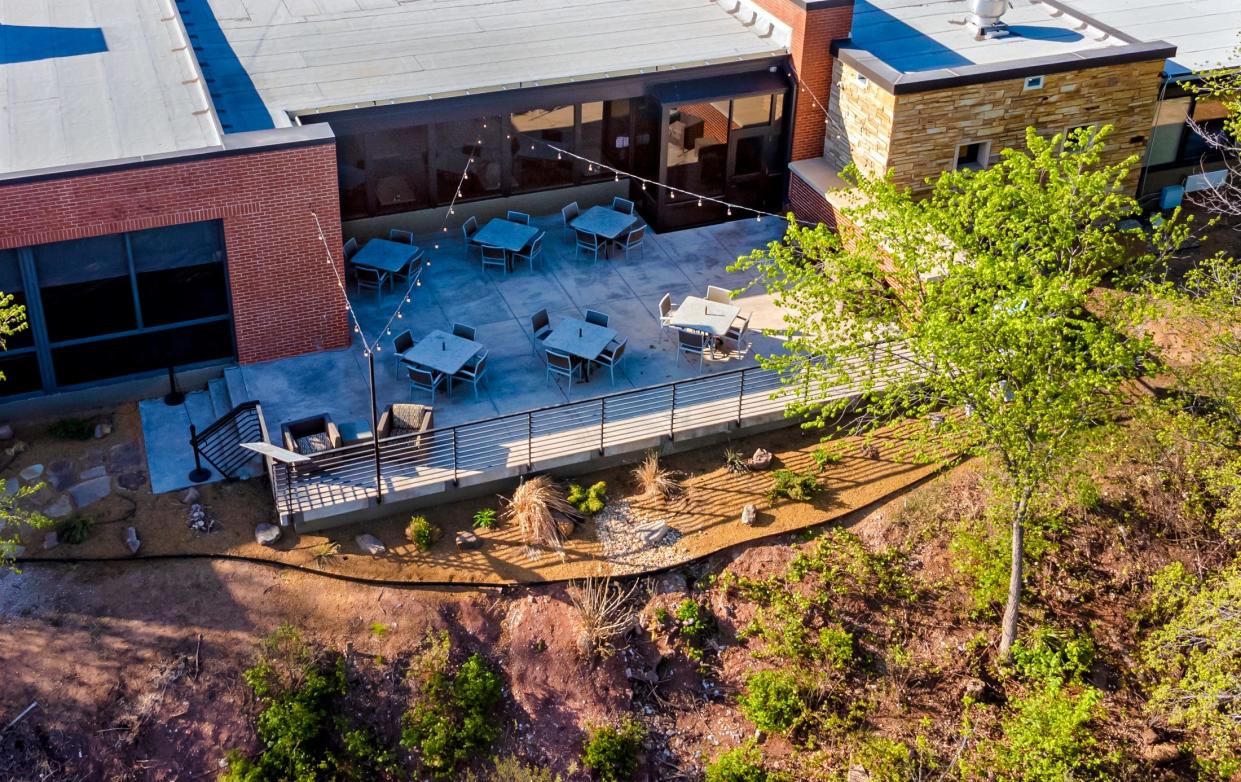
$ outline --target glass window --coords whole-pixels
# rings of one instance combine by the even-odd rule
[[[148,327],[229,314],[225,274],[222,229],[218,222],[200,222],[150,230],[130,234],[143,324]]]
[[[61,347],[52,349],[52,361],[58,384],[63,386],[84,383],[199,362],[230,358],[233,354],[231,323],[226,320],[179,328],[163,330]]]
[[[574,159],[551,149],[541,142],[572,152],[575,117],[575,106],[568,105],[549,108],[540,108],[510,115],[514,135],[510,141],[512,153],[512,187],[518,191],[529,191],[564,186],[573,184]]]
[[[5,397],[34,392],[42,389],[42,385],[37,354],[33,351],[27,351],[16,354],[0,353],[0,373],[3,373],[3,379],[0,383],[0,397]]]
[[[369,213],[369,206],[367,194],[366,157],[364,136],[359,134],[338,134],[336,140],[338,175],[342,218],[347,219],[366,217]]]
[[[439,123],[433,126],[438,201],[442,204],[450,203],[459,186],[462,198],[467,199],[498,195],[503,185],[502,150],[500,146],[500,124],[498,118],[487,118]],[[467,162],[472,158],[474,162],[470,166],[468,176],[462,182],[462,175]]]
[[[1166,99],[1160,103],[1149,143],[1147,165],[1157,165],[1175,162],[1178,156],[1181,140],[1186,127],[1191,97]]]
[[[107,236],[36,246],[33,250],[43,309],[50,341],[54,342],[100,335],[137,328],[137,319],[123,235]]]
[[[761,126],[765,126],[770,123],[772,99],[772,95],[762,95],[736,99],[732,101],[732,126],[736,128],[745,128]]]
[[[958,149],[957,158],[955,166],[958,169],[965,169],[980,170],[988,166],[990,142],[976,142],[962,145]]]
[[[427,150],[426,127],[419,126],[389,129],[366,134],[366,166],[369,191],[374,204],[373,214],[384,214],[428,207],[432,205],[427,183]]]
[[[729,119],[714,103],[683,104],[673,108],[669,112],[668,136],[666,140],[668,184],[674,187],[711,196],[723,195],[727,162]]]
[[[582,104],[582,122],[583,154],[622,171],[630,171],[630,158],[632,146],[631,131],[631,103],[628,99]]]
[[[9,306],[25,306],[27,301],[17,250],[0,250],[0,293],[13,296]],[[16,333],[3,338],[4,349],[10,351],[33,346],[33,332],[29,324],[29,312],[27,311],[27,320],[23,321],[24,327]]]

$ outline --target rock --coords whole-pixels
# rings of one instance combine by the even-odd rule
[[[860,450],[860,457],[877,461],[880,457],[880,451],[873,443],[865,443]]]
[[[100,477],[106,475],[107,471],[105,466],[101,464],[84,470],[79,474],[79,479],[83,481]]]
[[[68,495],[61,495],[58,499],[44,510],[44,514],[50,518],[54,519],[67,517],[75,510],[72,502]]]
[[[26,547],[22,545],[9,542],[0,542],[0,558],[16,559],[24,555]]]
[[[654,521],[642,524],[637,527],[636,531],[643,543],[648,546],[653,546],[657,545],[671,532],[671,528],[667,523],[660,521]]]
[[[147,479],[146,471],[136,471],[132,472],[127,472],[117,477],[117,484],[122,488],[132,491],[137,490],[145,486]]]
[[[111,478],[105,475],[100,477],[89,479],[70,487],[67,491],[78,509],[84,508],[110,495],[112,490]]]
[[[187,516],[187,523],[190,528],[200,532],[211,532],[215,524],[214,520],[203,505],[197,503],[190,506]]]
[[[11,445],[6,448],[3,452],[6,457],[12,458],[26,450],[27,446],[22,440],[16,440]]]
[[[565,539],[571,537],[576,527],[572,520],[564,517],[556,517],[555,522],[560,535]]]
[[[50,504],[61,496],[49,485],[43,483],[37,491],[25,498],[25,502],[34,507],[43,508]]]
[[[455,536],[455,542],[458,550],[464,551],[481,549],[483,545],[483,541],[475,533],[468,531],[458,531]]]
[[[266,523],[259,523],[255,529],[255,539],[258,544],[266,546],[272,546],[279,540],[282,534],[281,528],[277,525]]]
[[[44,465],[40,464],[33,464],[21,470],[19,476],[23,482],[29,484],[34,483],[41,479],[45,471]]]
[[[765,470],[770,466],[774,458],[772,453],[762,448],[757,448],[753,455],[746,461],[747,467],[752,470]]]
[[[47,482],[57,490],[62,491],[77,480],[75,464],[69,460],[59,460],[49,465],[47,471]]]
[[[15,433],[11,423],[0,424],[0,441],[8,441],[13,439]]]
[[[114,474],[127,471],[144,466],[144,456],[141,446],[135,441],[130,441],[113,446],[108,450],[106,458],[107,471]]]
[[[50,550],[56,548],[59,544],[58,534],[55,530],[46,533],[43,544],[43,550]]]
[[[132,554],[137,554],[141,544],[135,527],[130,526],[125,528],[124,535],[124,542]]]
[[[1164,765],[1169,764],[1179,759],[1181,754],[1180,750],[1177,745],[1171,742],[1161,742],[1142,747],[1141,754],[1144,759],[1153,764],[1158,765]]]
[[[377,538],[370,534],[362,534],[355,537],[355,542],[362,551],[373,556],[381,556],[386,554],[386,546]]]
[[[104,415],[96,419],[93,435],[94,439],[102,439],[112,433],[114,429],[113,421],[111,415]]]
[[[684,575],[676,572],[671,572],[662,574],[655,579],[653,590],[654,594],[658,595],[673,594],[681,594],[688,591],[688,584]]]
[[[741,523],[747,526],[753,526],[757,520],[757,509],[755,504],[745,504],[741,513]]]
[[[199,502],[201,496],[199,490],[194,487],[190,487],[183,492],[180,496],[179,499],[182,504],[191,505]]]
[[[851,766],[847,773],[846,782],[871,782],[871,776],[863,766]]]

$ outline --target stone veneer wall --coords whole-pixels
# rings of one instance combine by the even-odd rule
[[[1033,126],[1048,135],[1083,125],[1114,125],[1114,130],[1105,147],[1104,162],[1114,163],[1145,151],[1153,120],[1164,60],[1106,66],[1046,75],[1043,88],[1025,90],[1023,78],[893,95],[875,83],[860,84],[855,69],[837,61],[826,155],[831,165],[842,170],[852,159],[864,173],[876,176],[891,168],[896,182],[917,188],[924,186],[924,180],[954,166],[958,145],[989,140],[992,163],[1004,148],[1023,148],[1026,126]],[[1128,183],[1131,189],[1137,184],[1136,170]]]

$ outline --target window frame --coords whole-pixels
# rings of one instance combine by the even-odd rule
[[[990,166],[992,141],[988,140],[973,140],[959,143],[956,148],[956,152],[950,166],[947,170],[953,171],[966,169],[976,171],[987,170]],[[979,159],[981,163],[976,167],[961,164],[961,151],[965,148],[977,145],[980,149]]]

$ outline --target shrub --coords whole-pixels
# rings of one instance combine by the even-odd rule
[[[94,523],[90,519],[75,514],[64,521],[57,530],[57,538],[61,542],[73,545],[82,543],[88,536]]]
[[[825,472],[828,467],[832,465],[839,464],[842,460],[841,454],[835,450],[829,450],[825,448],[817,448],[810,454],[820,473]]]
[[[496,527],[498,523],[498,515],[496,510],[492,508],[484,508],[475,512],[472,521],[472,526],[476,529],[492,529]]]
[[[666,500],[676,495],[681,489],[677,473],[665,469],[660,465],[659,456],[656,451],[649,451],[637,468],[631,472],[640,495],[647,498],[660,498]]]
[[[684,598],[676,607],[674,613],[677,620],[682,634],[696,638],[700,638],[710,633],[714,627],[714,621],[707,610],[698,602],[690,598]]]
[[[719,755],[706,767],[705,782],[777,782],[785,777],[766,770],[763,761],[763,754],[752,740],[740,746]]]
[[[526,764],[512,757],[495,758],[494,768],[478,774],[472,770],[468,771],[464,778],[464,782],[562,782],[562,777],[545,768]]]
[[[939,767],[935,755],[925,735],[919,734],[915,739],[912,747],[905,742],[871,734],[864,737],[858,742],[852,753],[851,764],[861,766],[873,782],[904,782],[931,778],[929,772]]]
[[[1083,683],[1092,666],[1096,649],[1092,639],[1045,627],[1041,627],[1016,641],[1012,650],[1012,665],[1017,674],[1024,679],[1039,682],[1049,682],[1054,679],[1067,683]]]
[[[724,453],[724,460],[725,466],[728,472],[737,474],[750,472],[750,467],[746,457],[742,453],[731,448],[727,448]]]
[[[430,522],[425,516],[416,515],[411,517],[405,531],[407,539],[420,551],[428,551],[440,534],[439,528]]]
[[[591,485],[588,489],[576,484],[570,484],[567,497],[567,501],[583,513],[592,516],[602,510],[606,503],[606,491],[607,487],[605,482],[601,481]]]
[[[778,469],[773,473],[774,481],[766,496],[769,501],[774,502],[782,498],[797,502],[809,502],[817,495],[821,487],[816,477],[809,473],[800,473],[787,469]]]
[[[993,618],[1007,599],[1010,571],[1010,543],[1007,535],[996,534],[983,523],[964,522],[954,533],[949,544],[954,569],[964,577],[971,599],[971,616],[978,619]]]
[[[572,513],[575,509],[567,501],[555,483],[547,475],[541,475],[522,482],[506,502],[504,518],[517,524],[523,541],[528,546],[542,545],[558,550],[562,549],[563,538],[555,517],[554,513]]]
[[[585,766],[594,772],[594,776],[602,782],[625,782],[634,778],[638,765],[638,752],[646,732],[637,721],[629,717],[618,726],[594,726],[589,729],[589,737],[584,749],[582,759]]]
[[[53,422],[49,427],[48,431],[51,436],[58,439],[84,441],[92,438],[94,431],[94,424],[89,420],[73,417],[66,417]]]
[[[745,690],[738,700],[741,711],[760,730],[784,734],[789,733],[805,719],[809,706],[800,678],[796,673],[786,670],[764,670],[752,674],[746,679]]]
[[[429,671],[421,686],[417,703],[405,714],[401,742],[407,749],[418,749],[423,766],[435,776],[443,778],[451,775],[459,764],[491,744],[499,732],[490,713],[501,696],[500,680],[477,652],[464,662],[452,677],[443,669]]]

